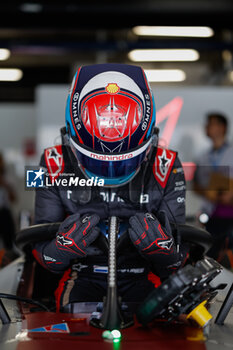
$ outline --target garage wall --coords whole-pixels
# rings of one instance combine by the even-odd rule
[[[36,120],[35,111],[35,107],[33,103],[20,103],[4,104],[0,103],[0,126],[1,124],[0,133],[0,147],[2,150],[13,149],[17,150],[21,149],[25,138],[35,138],[36,134],[35,124]]]

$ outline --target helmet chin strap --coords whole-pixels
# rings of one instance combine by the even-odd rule
[[[62,144],[67,145],[69,145],[69,134],[65,126],[61,128],[60,131],[62,142]]]
[[[152,136],[152,145],[155,147],[159,146],[158,145],[159,135],[160,129],[158,127],[154,127],[153,133]]]

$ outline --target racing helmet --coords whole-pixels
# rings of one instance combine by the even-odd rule
[[[103,179],[105,186],[117,186],[125,184],[135,176],[150,149],[154,133],[155,119],[155,105],[151,90],[142,67],[120,64],[97,64],[82,67],[76,72],[68,95],[66,107],[66,127],[69,138],[69,143],[81,169],[87,177],[97,177]]]

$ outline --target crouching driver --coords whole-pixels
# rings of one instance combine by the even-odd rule
[[[120,64],[102,64],[82,67],[75,74],[67,100],[66,113],[66,132],[63,136],[63,143],[45,150],[40,165],[45,168],[51,179],[59,179],[66,173],[71,173],[80,179],[101,179],[102,186],[73,186],[67,190],[58,186],[44,187],[36,191],[35,223],[62,222],[54,239],[38,243],[34,246],[33,253],[38,262],[52,272],[62,274],[56,294],[58,308],[72,302],[89,301],[101,301],[106,294],[107,278],[107,250],[96,244],[100,236],[107,236],[106,221],[110,216],[120,217],[119,242],[122,235],[127,234],[128,244],[120,244],[117,252],[118,292],[123,301],[142,301],[154,288],[155,281],[166,278],[184,264],[187,252],[183,246],[179,247],[176,239],[173,235],[169,222],[185,223],[185,203],[178,198],[185,198],[185,182],[181,164],[176,152],[158,147],[155,132],[155,106],[153,96],[144,72],[140,67]]]

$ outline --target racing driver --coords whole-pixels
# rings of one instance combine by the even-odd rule
[[[63,274],[56,292],[56,299],[58,309],[70,303],[86,301],[101,301],[106,293],[108,268],[107,233],[107,219],[112,216],[117,216],[120,221],[117,255],[117,274],[118,292],[123,301],[141,301],[153,290],[159,279],[163,280],[185,263],[187,252],[186,248],[179,244],[179,237],[172,233],[170,222],[177,223],[185,223],[185,181],[182,167],[176,152],[158,146],[158,133],[155,127],[155,105],[151,90],[142,67],[120,64],[99,64],[81,67],[75,74],[68,96],[66,108],[66,128],[62,132],[62,144],[45,149],[39,165],[46,170],[51,180],[62,178],[66,174],[73,174],[80,179],[84,179],[83,185],[75,186],[75,183],[67,189],[58,185],[37,189],[35,209],[35,224],[62,222],[54,239],[34,244],[33,254],[42,266],[55,273]],[[88,186],[86,179],[102,179],[102,186]]]

